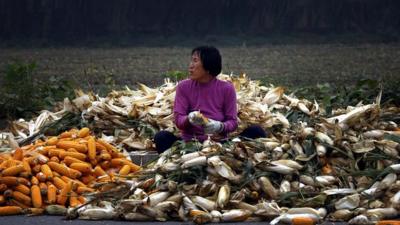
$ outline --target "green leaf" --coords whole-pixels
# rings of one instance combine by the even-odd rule
[[[384,136],[384,140],[385,139],[393,141],[400,143],[400,136],[392,134],[385,134]]]

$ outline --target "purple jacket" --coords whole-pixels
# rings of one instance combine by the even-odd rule
[[[224,126],[224,131],[220,134],[224,137],[226,137],[228,133],[233,131],[238,127],[237,116],[236,93],[234,87],[231,83],[219,80],[216,78],[205,84],[200,83],[196,81],[188,79],[181,81],[177,86],[174,107],[174,117],[176,126],[180,129],[183,140],[188,141],[194,139],[198,139],[199,141],[203,141],[207,139],[207,135],[204,134],[204,129],[200,126],[191,125],[188,119],[188,114],[193,111],[199,111],[206,117],[215,120],[223,122]]]

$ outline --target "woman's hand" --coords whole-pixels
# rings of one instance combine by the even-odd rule
[[[224,128],[224,126],[222,122],[210,119],[209,120],[208,118],[209,122],[205,124],[204,128],[204,132],[207,134],[218,134],[222,132]]]
[[[189,122],[193,125],[206,125],[204,124],[208,123],[208,119],[203,116],[199,111],[192,111],[194,112],[190,112],[188,115]]]
[[[224,128],[224,126],[222,122],[210,119],[205,117],[198,111],[192,111],[194,112],[190,112],[188,115],[189,122],[193,125],[197,125],[205,127],[204,128],[204,132],[207,134],[217,134],[222,132]]]

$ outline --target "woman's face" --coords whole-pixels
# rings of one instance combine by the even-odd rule
[[[201,82],[205,82],[209,81],[209,80],[212,75],[209,74],[204,68],[198,52],[196,52],[192,55],[191,60],[189,67],[189,78],[196,81]]]

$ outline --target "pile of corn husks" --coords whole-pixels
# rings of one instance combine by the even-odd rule
[[[314,222],[325,220],[347,221],[351,224],[370,224],[379,220],[396,217],[400,208],[400,181],[397,176],[400,171],[399,156],[400,129],[393,120],[400,114],[400,108],[394,107],[380,108],[380,93],[374,103],[334,109],[334,116],[329,118],[318,103],[284,94],[283,88],[260,86],[257,81],[251,81],[244,76],[237,78],[220,74],[220,79],[230,80],[236,86],[240,124],[236,134],[251,124],[259,124],[269,132],[269,137],[255,140],[242,140],[232,135],[232,139],[222,145],[211,141],[203,143],[178,143],[145,168],[130,181],[109,184],[109,192],[103,195],[94,194],[92,203],[69,211],[69,216],[87,219],[101,219],[122,218],[126,220],[192,220],[198,223],[228,221],[244,221],[271,220],[272,225],[279,222],[292,222],[298,219],[308,219]],[[100,130],[109,140],[127,149],[152,149],[151,135],[156,130],[165,129],[176,132],[173,122],[172,109],[176,83],[167,82],[159,88],[150,88],[140,84],[139,90],[112,91],[106,98],[82,93],[71,102],[65,101],[63,110],[56,113],[44,112],[34,121],[15,121],[9,133],[2,133],[2,147],[13,146],[27,138],[34,137],[49,122],[59,120],[65,113],[73,111],[81,113],[82,120],[90,124],[91,128]]]

